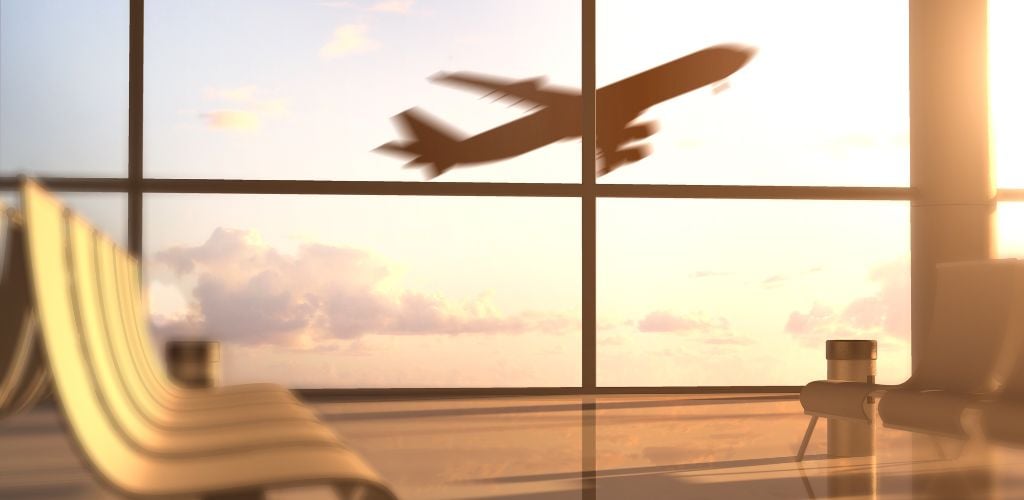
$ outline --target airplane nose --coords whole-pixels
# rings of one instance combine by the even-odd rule
[[[751,46],[738,46],[737,50],[743,54],[744,58],[744,62],[748,62],[750,60],[756,55],[758,51],[757,47]]]
[[[740,44],[730,43],[713,46],[711,49],[727,50],[731,55],[730,59],[737,61],[737,67],[741,67],[751,60],[756,54],[758,50],[757,47]]]

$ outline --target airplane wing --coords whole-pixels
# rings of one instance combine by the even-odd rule
[[[701,50],[632,76],[597,90],[598,121],[597,126],[597,144],[603,163],[601,173],[607,173],[625,164],[635,162],[651,153],[648,146],[631,144],[654,133],[654,123],[636,123],[635,121],[646,109],[659,103],[708,85],[717,85],[744,66],[754,56],[754,48],[735,45],[718,45]]]
[[[507,79],[470,72],[456,72],[448,73],[442,72],[431,76],[429,81],[486,92],[482,97],[497,95],[499,100],[504,97],[509,96],[517,99],[512,105],[525,101],[536,106],[552,106],[560,103],[579,98],[579,92],[571,89],[547,86],[543,77],[520,80]]]

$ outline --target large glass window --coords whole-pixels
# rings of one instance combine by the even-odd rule
[[[518,88],[535,87],[534,78],[546,77],[549,82],[536,86],[580,94],[580,2],[573,0],[488,0],[468,2],[413,2],[245,0],[207,1],[151,0],[146,2],[145,129],[146,173],[152,177],[419,181],[432,175],[430,162],[416,168],[402,168],[417,154],[384,154],[376,148],[390,142],[424,141],[424,147],[438,155],[454,154],[457,159],[487,158],[491,148],[516,144],[519,126],[495,128],[518,121],[529,136],[568,115],[576,119],[575,137],[552,137],[545,146],[525,142],[490,155],[501,161],[454,165],[439,181],[576,182],[580,179],[579,104],[553,112],[535,109],[539,103],[516,96],[514,90],[468,85],[441,75],[471,72],[473,77],[503,85],[521,81]],[[422,126],[395,116],[415,107],[411,116],[422,117]],[[493,129],[494,141],[480,135],[476,141],[458,141]]]
[[[878,381],[897,384],[909,376],[910,305],[909,268],[909,206],[904,202],[786,201],[736,200],[600,200],[598,211],[598,384],[605,386],[800,385],[825,376],[824,345],[827,339],[865,338],[879,340]]]
[[[129,0],[3,0],[0,4],[0,176],[23,174],[50,176],[96,177],[123,177],[127,175],[127,120]]]
[[[606,159],[616,151],[648,146],[650,155],[634,163],[624,163],[600,180],[608,183],[877,186],[909,186],[908,44],[908,3],[899,1],[735,0],[666,1],[658,0],[598,0],[597,9],[598,147],[603,145],[600,127],[605,123],[614,130],[630,124],[638,128],[633,137],[611,140],[601,152]],[[746,64],[713,54],[696,60],[681,57],[721,44],[754,54]],[[638,116],[620,109],[626,101],[639,106],[652,105]],[[646,138],[636,137],[643,125],[654,123],[656,132]],[[615,96],[610,102],[602,102],[602,95]],[[629,89],[625,97],[618,89]]]
[[[85,218],[96,227],[111,237],[115,242],[124,247],[129,247],[127,216],[127,196],[122,193],[79,193],[57,192],[56,195],[70,208]],[[20,203],[18,192],[10,191],[0,191],[0,202],[8,207],[19,207]]]
[[[1024,3],[1012,0],[989,0],[989,75],[991,139],[992,162],[995,169],[997,186],[1004,188],[1024,188],[1024,149],[1021,138],[1024,133],[1024,96],[1020,90],[1024,85],[1024,73],[1019,62],[1019,49],[1023,39],[1019,27],[1024,15]]]
[[[272,380],[296,387],[545,387],[652,386],[797,385],[824,375],[823,340],[842,337],[879,339],[879,380],[897,382],[909,372],[908,267],[908,4],[900,1],[731,0],[671,2],[651,0],[308,1],[266,0],[1,0],[0,11],[0,189],[13,190],[19,173],[39,176],[71,206],[143,256],[155,340],[200,336],[224,341],[226,382]],[[1011,99],[1012,78],[993,78],[993,99]],[[622,112],[627,101],[652,94],[651,102]],[[1003,68],[993,42],[993,76]],[[603,174],[589,177],[591,154]],[[1006,8],[1013,0],[992,0],[993,8]],[[992,113],[999,124],[1015,118]]]
[[[1024,258],[1024,203],[1018,202],[1002,202],[997,205],[997,220],[996,227],[998,236],[996,240],[997,256],[1004,258]]]
[[[225,344],[225,381],[271,380],[297,387],[429,387],[578,386],[580,382],[580,212],[578,199],[555,199],[338,196],[150,195],[146,199],[146,265],[152,322],[160,339],[199,336],[219,339]]]

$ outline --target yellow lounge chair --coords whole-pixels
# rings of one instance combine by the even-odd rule
[[[41,348],[37,341],[36,319],[27,294],[27,278],[23,257],[24,247],[22,229],[13,212],[0,205],[0,235],[4,236],[3,266],[0,278],[0,338],[0,418],[17,414],[29,408],[49,393],[50,379]]]
[[[234,409],[238,417],[232,425],[219,428],[179,426],[171,429],[158,425],[131,396],[127,388],[129,384],[127,378],[135,374],[120,372],[117,365],[122,362],[115,359],[106,338],[108,334],[100,300],[97,271],[97,239],[93,228],[77,215],[67,214],[69,243],[68,262],[72,272],[72,290],[83,347],[93,380],[117,425],[124,430],[125,436],[147,453],[169,455],[204,454],[285,444],[330,443],[338,441],[330,429],[316,421],[300,420],[281,423],[268,421],[253,421],[245,416],[250,412],[243,408]],[[180,417],[166,410],[160,417],[164,422]]]
[[[126,437],[105,401],[102,389],[94,382],[84,350],[67,259],[68,238],[60,204],[31,181],[26,181],[22,187],[25,220],[26,246],[31,296],[38,314],[39,329],[53,378],[53,383],[69,433],[95,475],[121,493],[138,497],[214,498],[218,496],[248,494],[257,496],[267,489],[284,486],[326,483],[333,485],[340,494],[362,498],[396,498],[370,466],[353,451],[338,444],[311,444],[263,448],[246,451],[184,457],[156,456],[141,451]]]

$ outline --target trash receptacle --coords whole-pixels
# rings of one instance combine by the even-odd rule
[[[218,386],[220,379],[220,345],[218,341],[198,340],[173,340],[166,343],[165,359],[168,373],[171,379],[184,386],[192,388],[206,388]]]
[[[827,340],[826,345],[827,371],[827,380],[874,383],[876,371],[877,340]],[[874,455],[874,433],[873,423],[828,419],[827,440],[827,452],[829,457],[858,457]],[[874,400],[869,400],[870,406],[875,404]]]

